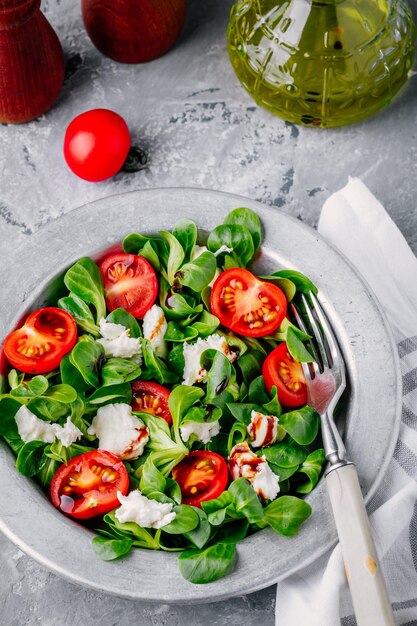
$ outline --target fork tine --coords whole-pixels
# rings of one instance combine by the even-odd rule
[[[317,352],[314,345],[310,340],[310,346],[313,352],[316,362],[310,363],[301,363],[303,371],[305,377],[310,376],[308,377],[313,378],[311,374],[312,370],[315,376],[319,372],[319,368],[317,364],[318,358]],[[291,308],[295,319],[299,327],[304,333],[309,334],[306,326],[296,306],[291,302]]]
[[[344,360],[339,347],[333,331],[316,296],[310,291],[310,297],[312,301],[315,313],[322,327],[328,346],[333,363],[344,370]]]
[[[322,334],[315,318],[313,315],[310,305],[307,300],[304,294],[302,294],[301,299],[303,303],[316,343],[318,347],[322,363],[325,368],[329,368],[330,364],[327,353]],[[309,296],[313,295],[310,291]]]

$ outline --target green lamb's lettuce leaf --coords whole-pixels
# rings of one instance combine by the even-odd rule
[[[202,510],[196,507],[190,507],[196,512],[199,518],[199,524],[195,528],[190,531],[183,533],[185,538],[189,540],[197,548],[202,549],[207,543],[210,539],[211,535],[211,527],[208,521],[206,513]]]
[[[261,222],[257,214],[251,209],[245,207],[241,207],[233,210],[227,215],[224,221],[224,224],[228,224],[244,226],[251,234],[255,251],[259,248],[262,238],[262,227]]]
[[[167,279],[170,285],[173,285],[175,278],[177,272],[181,266],[184,260],[185,254],[183,249],[177,238],[173,234],[168,231],[160,231],[160,234],[163,239],[168,247],[169,253],[166,269]]]
[[[306,494],[311,492],[316,485],[322,472],[323,466],[326,460],[324,450],[320,448],[309,454],[302,464],[298,471],[306,475],[308,480],[300,485],[298,485],[296,489],[297,493]]]
[[[100,343],[92,340],[84,340],[77,343],[69,355],[69,359],[71,363],[79,372],[86,383],[91,387],[97,388],[101,386],[101,378],[100,373],[101,367],[105,359],[104,348]]]
[[[142,473],[140,481],[140,491],[146,496],[155,491],[163,493],[165,492],[166,485],[167,483],[166,479],[160,471],[156,467],[152,461],[152,457],[150,455],[143,466]]]
[[[180,572],[185,579],[195,584],[203,584],[211,582],[223,577],[232,571],[236,557],[236,549],[234,544],[215,544],[207,547],[202,550],[187,550],[181,553],[178,560]]]
[[[111,539],[101,536],[97,536],[92,539],[92,546],[95,553],[101,560],[108,561],[123,557],[131,551],[133,547],[133,541],[130,539]]]
[[[234,500],[234,504],[237,515],[243,515],[247,519],[249,523],[260,523],[264,518],[264,510],[253,488],[247,479],[243,478],[239,478],[232,482],[228,489]]]
[[[295,286],[298,292],[308,294],[311,290],[316,296],[318,292],[317,288],[312,281],[303,274],[297,271],[293,270],[280,270],[273,273],[272,276],[283,278],[290,280]]]
[[[154,380],[161,384],[171,384],[178,381],[178,377],[176,373],[170,370],[162,359],[156,356],[152,349],[151,342],[147,339],[142,339],[142,352],[144,360],[145,369],[142,376],[142,380]]]
[[[252,235],[245,226],[234,224],[223,224],[212,230],[207,241],[207,246],[210,251],[214,253],[218,251],[222,246],[226,246],[231,249],[241,262],[243,266],[246,266],[253,256],[255,251]]]
[[[134,361],[117,357],[113,357],[106,360],[101,369],[101,374],[103,386],[113,385],[126,382],[130,382],[139,378],[142,369]]]
[[[268,505],[264,511],[266,520],[273,529],[280,534],[288,536],[293,536],[297,534],[301,525],[311,514],[312,510],[310,505],[302,499],[292,496],[283,495],[279,497]]]
[[[233,368],[228,358],[222,353],[216,350],[211,366],[207,374],[206,383],[207,381],[205,402],[209,403],[227,388],[232,377]],[[202,363],[204,363],[204,356],[208,351],[202,353]]]
[[[288,351],[295,361],[308,363],[315,361],[315,358],[309,353],[304,344],[299,338],[297,333],[290,327],[287,331],[287,335],[286,340]]]
[[[173,426],[177,442],[182,440],[179,433],[179,427],[183,417],[188,410],[204,395],[204,391],[197,387],[183,385],[179,385],[171,391],[169,398],[168,404],[173,420]]]
[[[318,431],[320,419],[318,413],[312,408],[307,405],[289,412],[283,413],[280,417],[280,426],[285,429],[296,442],[301,445],[308,445],[313,442],[317,435]]]
[[[186,341],[190,341],[198,337],[198,331],[192,326],[181,327],[174,321],[168,322],[166,333],[164,337],[166,341],[169,341],[175,343],[181,343]]]
[[[46,445],[44,442],[36,441],[30,441],[22,446],[19,451],[16,462],[16,469],[22,474],[29,477],[36,475],[41,469],[44,462],[44,452]]]
[[[96,323],[98,324],[100,319],[105,317],[106,313],[106,308],[104,296],[103,279],[100,271],[97,265],[89,257],[85,257],[78,260],[66,273],[64,277],[64,282],[69,291],[77,296],[86,303],[93,305],[96,311]]]
[[[119,384],[109,385],[98,388],[93,394],[88,397],[88,406],[95,411],[101,406],[114,403],[121,403],[130,404],[132,397],[131,385],[128,383],[121,383]]]
[[[291,438],[288,438],[283,441],[272,446],[263,449],[262,453],[266,458],[269,463],[286,468],[297,467],[304,462],[308,455],[308,449],[300,445]]]
[[[47,392],[49,385],[48,379],[42,375],[38,375],[27,381],[23,381],[16,387],[9,392],[12,397],[21,399],[22,401],[26,401],[32,398],[43,395]]]
[[[177,221],[173,229],[172,233],[176,238],[181,245],[184,252],[184,258],[187,262],[190,258],[191,252],[196,244],[197,238],[197,228],[196,224],[192,221],[186,218],[182,218]]]
[[[95,321],[90,309],[84,300],[79,297],[74,293],[70,293],[69,295],[60,299],[56,305],[71,315],[82,330],[95,336],[99,336],[99,329]]]
[[[162,528],[163,532],[170,534],[183,534],[192,531],[197,528],[200,522],[199,516],[196,512],[193,507],[181,504],[181,505],[174,506],[173,510],[177,516],[171,522]]]
[[[217,268],[216,257],[210,252],[208,251],[203,253],[195,259],[181,266],[181,268],[176,272],[175,277],[180,284],[189,288],[193,291],[199,293],[208,286],[214,277]]]

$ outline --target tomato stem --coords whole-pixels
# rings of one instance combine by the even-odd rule
[[[139,171],[145,168],[147,164],[147,156],[145,152],[140,148],[136,146],[131,146],[130,148],[124,164],[120,170],[124,172],[131,173]]]

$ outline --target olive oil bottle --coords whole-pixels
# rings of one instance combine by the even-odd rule
[[[322,127],[346,125],[357,122],[373,114],[388,104],[406,81],[413,63],[415,31],[413,19],[405,0],[234,0],[228,28],[228,49],[231,62],[239,80],[257,103],[283,118],[294,123]]]

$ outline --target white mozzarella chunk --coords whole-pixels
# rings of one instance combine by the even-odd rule
[[[271,415],[266,415],[260,412],[253,410],[251,413],[251,422],[247,428],[248,433],[252,439],[251,445],[254,447],[265,447],[273,444],[277,440],[278,432],[278,417]]]
[[[134,522],[142,527],[159,529],[167,525],[175,519],[176,513],[172,511],[173,505],[170,503],[161,503],[147,498],[139,490],[135,490],[124,496],[119,492],[116,494],[121,505],[115,512],[115,516],[120,523],[130,522]]]
[[[99,323],[100,333],[103,337],[96,340],[103,346],[106,356],[112,357],[129,358],[135,357],[135,361],[140,365],[142,350],[140,338],[134,338],[130,337],[130,331],[120,324],[115,324],[107,321],[102,317]]]
[[[279,477],[273,473],[265,457],[262,457],[263,462],[259,467],[258,471],[256,472],[252,481],[252,485],[256,493],[261,496],[265,500],[274,500],[280,491],[279,481]]]
[[[280,490],[279,483],[279,477],[273,473],[265,457],[259,457],[251,451],[246,441],[236,445],[231,451],[229,458],[229,466],[231,474],[234,480],[240,477],[245,478],[250,481],[256,493],[265,500],[272,500],[276,498]]]
[[[56,436],[61,442],[64,447],[68,447],[77,441],[82,436],[82,432],[75,426],[71,420],[70,416],[68,416],[65,425],[61,426],[57,424],[54,424]]]
[[[149,439],[149,431],[141,419],[132,414],[132,410],[129,405],[121,403],[113,403],[99,408],[87,432],[92,435],[96,435],[99,440],[99,448],[113,453],[120,458],[124,460],[134,460],[143,454],[144,448]]]
[[[217,421],[209,422],[208,423],[191,421],[187,422],[183,425],[180,428],[181,437],[184,442],[188,441],[191,435],[193,435],[200,441],[206,444],[210,442],[212,438],[220,432],[220,427],[218,419]]]
[[[161,307],[155,304],[146,313],[143,319],[143,331],[144,337],[150,341],[153,350],[156,355],[165,359],[167,355],[167,345],[164,338],[167,328],[167,322],[163,311]]]
[[[40,419],[35,415],[24,405],[22,405],[15,414],[15,419],[20,437],[24,443],[32,441],[41,441],[47,443],[53,443],[56,439],[54,424]]]
[[[32,441],[41,441],[47,443],[54,443],[58,438],[64,447],[68,447],[82,436],[81,432],[72,422],[68,415],[66,424],[63,426],[42,420],[32,413],[26,406],[22,405],[18,410],[15,416],[15,420],[17,425],[19,435],[24,443]]]
[[[183,350],[184,362],[183,385],[192,385],[196,382],[200,382],[204,380],[207,375],[207,371],[200,365],[200,359],[203,352],[208,349],[214,349],[221,352],[232,362],[236,359],[236,355],[229,347],[225,338],[218,334],[213,334],[204,339],[198,338],[196,342],[191,345],[184,341]]]

